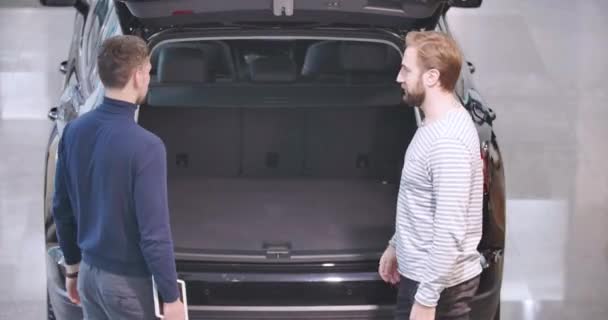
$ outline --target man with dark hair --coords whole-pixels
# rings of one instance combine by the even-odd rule
[[[53,205],[53,213],[60,245],[64,254],[66,267],[66,287],[70,300],[83,306],[85,319],[154,319],[152,275],[164,302],[165,319],[185,319],[184,308],[179,296],[167,201],[166,154],[163,142],[154,134],[138,126],[134,119],[137,105],[143,103],[147,93],[151,68],[147,46],[143,40],[134,36],[118,36],[105,40],[98,56],[98,74],[105,88],[104,102],[94,110],[69,123],[65,128],[59,145]]]

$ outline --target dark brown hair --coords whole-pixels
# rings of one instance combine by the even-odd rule
[[[97,61],[98,71],[99,77],[106,88],[120,89],[124,88],[137,68],[142,66],[147,60],[149,55],[147,45],[144,40],[138,37],[129,35],[122,35],[109,38],[104,41],[98,54]]]

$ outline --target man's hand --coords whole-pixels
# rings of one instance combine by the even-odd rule
[[[184,320],[185,318],[185,312],[183,303],[178,299],[177,301],[170,303],[166,303],[163,305],[164,319],[165,320]]]
[[[79,294],[77,288],[77,278],[67,278],[67,276],[65,281],[66,287],[66,289],[68,297],[72,303],[79,305],[80,305],[80,299]]]
[[[379,267],[379,273],[381,277],[385,282],[390,283],[394,285],[400,282],[400,276],[398,272],[398,266],[396,254],[395,249],[389,245],[383,254],[380,260]]]
[[[436,308],[434,307],[427,307],[422,305],[417,302],[415,302],[412,308],[412,309],[409,320],[434,320],[435,318]]]

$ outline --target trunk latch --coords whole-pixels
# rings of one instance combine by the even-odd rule
[[[291,243],[264,243],[263,247],[266,251],[266,259],[289,259],[291,255]]]
[[[273,0],[273,12],[275,16],[292,16],[294,11],[294,0]]]

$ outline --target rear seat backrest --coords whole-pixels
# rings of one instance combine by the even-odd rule
[[[411,140],[415,132],[416,125],[412,110],[399,106],[388,106],[381,108],[357,108],[353,109],[335,108],[312,108],[305,111],[305,175],[313,177],[372,178],[388,180],[398,177],[403,164],[403,158],[407,145]]]
[[[316,79],[322,76],[339,75],[342,71],[340,64],[340,41],[322,41],[312,45],[307,49],[301,73],[303,77]]]
[[[240,169],[240,131],[239,110],[235,108],[209,108],[170,106],[143,106],[140,115],[140,123],[147,129],[158,135],[166,145],[167,153],[167,163],[169,177],[237,177]]]
[[[314,177],[346,177],[350,178],[361,177],[370,177],[374,175],[373,159],[371,154],[376,128],[377,109],[357,109],[349,110],[341,108],[333,108],[329,109],[321,108],[306,110],[305,125],[305,174]]]
[[[400,53],[392,47],[382,43],[343,41],[321,41],[310,46],[307,50],[301,74],[308,79],[325,80],[335,80],[340,82],[349,81],[356,81],[393,80],[398,72],[400,63]]]
[[[397,74],[400,68],[400,56],[398,51],[388,45],[379,43],[343,42],[340,47],[340,64],[350,82],[358,82],[375,83],[380,82],[384,83],[389,82],[394,82]]]
[[[243,109],[242,133],[242,157],[243,175],[254,177],[294,177],[301,176],[304,155],[303,144],[304,135],[303,120],[303,110],[284,108],[257,108],[253,109]]]
[[[299,110],[287,108],[257,108],[251,109],[245,108],[242,112],[242,161],[243,175],[253,177],[260,176],[264,177],[299,176],[302,170],[303,151],[302,146],[303,133],[302,121]],[[248,70],[251,81],[257,83],[289,83],[297,80],[297,67],[294,61],[288,56],[269,56],[257,58],[250,62]],[[271,99],[273,97],[262,97]]]
[[[366,108],[347,110],[339,108],[312,108],[305,111],[305,174],[314,177],[386,177],[388,172],[392,172],[401,164],[398,156],[407,143],[404,139],[387,136],[386,132],[397,133],[403,132],[396,126],[408,124],[388,123],[385,115],[392,107],[386,109]],[[302,70],[302,76],[315,81],[335,81],[342,83],[376,80],[392,80],[399,68],[400,60],[399,52],[386,44],[348,41],[321,41],[310,46],[307,50]],[[401,141],[402,146],[389,145],[386,141],[396,141]],[[395,115],[402,115],[405,110],[400,110]]]
[[[340,45],[340,60],[341,68],[348,72],[367,72],[372,73],[385,72],[389,73],[392,72],[397,73],[399,69],[400,59],[399,52],[393,48],[385,44],[380,43],[348,42],[342,42]]]
[[[411,110],[399,107],[353,109],[335,108],[313,108],[301,109],[267,108],[240,109],[236,108],[166,107],[144,106],[140,116],[140,123],[146,128],[157,134],[166,144],[169,176],[216,177],[296,177],[307,176],[313,178],[376,178],[389,179],[398,177],[403,163],[403,154],[416,129],[416,123]]]
[[[404,129],[410,127],[402,116],[410,113],[394,107],[382,108],[352,108],[320,107],[298,109],[284,108],[207,108],[203,100],[200,107],[185,107],[176,100],[174,105],[150,106],[142,113],[142,123],[160,136],[166,143],[170,175],[234,176],[291,177],[301,176],[320,177],[376,177],[400,170],[400,165],[408,137]],[[393,51],[398,55],[397,51],[382,44],[352,44],[333,41],[323,41],[309,47],[302,73],[309,76],[332,74],[368,74],[378,70],[384,71],[395,61]],[[209,81],[209,67],[201,49],[189,47],[166,47],[159,54],[159,84],[185,83],[185,87]],[[295,80],[297,72],[294,62],[289,57],[269,58],[257,58],[250,66],[251,77],[254,82],[287,82]]]
[[[198,48],[180,47],[167,47],[162,49],[159,55],[158,68],[158,79],[160,83],[203,83],[212,81],[209,67],[202,51]]]
[[[271,57],[261,57],[254,60],[249,64],[249,69],[251,80],[254,82],[294,82],[297,78],[297,68],[295,62],[290,58],[286,56],[273,56]]]
[[[149,106],[142,112],[140,121],[150,130],[159,135],[166,145],[169,176],[238,176],[240,168],[239,152],[240,130],[239,110],[235,108],[204,108],[180,106],[180,101],[176,100],[174,105]],[[159,54],[158,69],[158,74],[160,85],[168,84],[182,86],[190,86],[209,82],[213,80],[206,60],[203,51],[197,47],[164,47]],[[188,96],[176,96],[175,99],[188,99]],[[154,104],[153,95],[149,95],[149,100]]]

